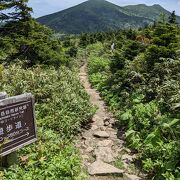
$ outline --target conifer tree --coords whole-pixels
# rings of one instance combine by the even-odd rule
[[[0,6],[0,10],[1,8],[2,12],[0,16],[0,20],[3,22],[5,22],[5,26],[1,28],[1,33],[3,33],[3,35],[12,33],[16,33],[21,34],[22,31],[24,36],[24,34],[28,35],[27,34],[30,29],[30,23],[32,19],[31,14],[32,10],[33,9],[27,6],[28,0],[2,0]],[[9,11],[6,14],[4,10]]]
[[[2,10],[0,18],[2,18],[6,17],[6,20],[9,21],[25,20],[29,20],[30,17],[31,19],[31,15],[30,13],[32,12],[32,8],[31,8],[27,6],[28,0],[1,0],[0,7],[1,12]],[[13,12],[3,13],[2,14],[3,10],[13,10]]]
[[[173,11],[169,17],[169,23],[172,24],[176,24],[176,18],[175,11]]]

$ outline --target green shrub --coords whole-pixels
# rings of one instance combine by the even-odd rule
[[[38,128],[38,141],[34,144],[23,149],[19,151],[20,156],[19,161],[19,165],[4,170],[4,175],[3,180],[22,180],[26,179],[28,180],[32,180],[53,179],[51,180],[58,179],[62,180],[66,179],[68,180],[75,179],[83,179],[83,176],[81,174],[81,161],[77,151],[71,143],[63,141],[60,139],[59,135],[51,130],[44,129],[42,128]]]
[[[110,55],[111,60],[108,64],[103,63],[101,59],[104,59],[104,55],[108,58],[107,51],[107,47],[104,54],[101,54],[90,49],[88,67],[90,80],[93,86],[97,88],[106,102],[110,109],[119,120],[119,126],[126,128],[126,145],[138,153],[139,159],[142,163],[142,167],[148,174],[147,178],[160,180],[171,179],[175,180],[180,178],[180,170],[179,166],[180,152],[180,104],[179,106],[180,95],[179,91],[180,87],[180,73],[179,55],[178,50],[180,47],[178,43],[179,35],[177,35],[178,28],[168,24],[160,24],[154,29],[150,27],[152,41],[150,45],[143,45],[134,41],[122,40],[124,44],[118,49]]]
[[[89,102],[89,97],[84,90],[78,79],[76,69],[71,70],[66,67],[62,67],[56,70],[54,67],[39,66],[27,69],[23,69],[20,65],[12,65],[3,69],[0,85],[0,91],[5,91],[12,96],[27,92],[31,92],[35,96],[36,104],[36,112],[38,132],[38,140],[36,143],[26,147],[19,151],[20,159],[20,164],[14,168],[5,169],[3,175],[3,179],[13,179],[17,180],[22,179],[60,179],[64,180],[77,179],[83,179],[81,172],[81,160],[78,152],[74,146],[72,141],[74,136],[80,128],[82,124],[87,122],[92,116],[95,110]]]

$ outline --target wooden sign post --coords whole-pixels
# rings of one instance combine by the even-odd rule
[[[30,94],[25,94],[17,96],[16,96],[0,100],[0,156],[5,158],[7,162],[7,166],[12,164],[11,162],[13,158],[16,150],[21,148],[34,142],[37,140],[36,129],[35,121],[34,102],[34,97]]]

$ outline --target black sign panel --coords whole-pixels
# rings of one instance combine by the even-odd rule
[[[0,155],[3,156],[8,154],[24,146],[32,143],[37,140],[36,131],[34,112],[34,101],[30,94],[28,94],[23,96],[19,96],[21,98],[17,98],[18,96],[17,96],[14,101],[13,98],[9,98],[0,101]]]

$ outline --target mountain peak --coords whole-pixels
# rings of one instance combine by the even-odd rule
[[[152,5],[152,7],[159,9],[164,9],[161,5],[157,4],[153,4],[155,5]]]
[[[142,27],[147,24],[151,23],[159,18],[160,14],[163,13],[169,16],[170,12],[164,9],[159,5],[156,4],[152,6],[148,6],[144,4],[121,7],[110,2],[105,0],[88,0],[75,6],[56,13],[44,16],[38,19],[39,22],[50,27],[57,32],[63,32],[71,34],[78,34],[82,32],[92,32],[105,31],[121,29],[130,28],[135,28]]]
[[[158,4],[155,4],[151,6],[158,7],[162,7],[162,6]]]
[[[104,2],[106,0],[89,0],[87,1],[99,2]]]

